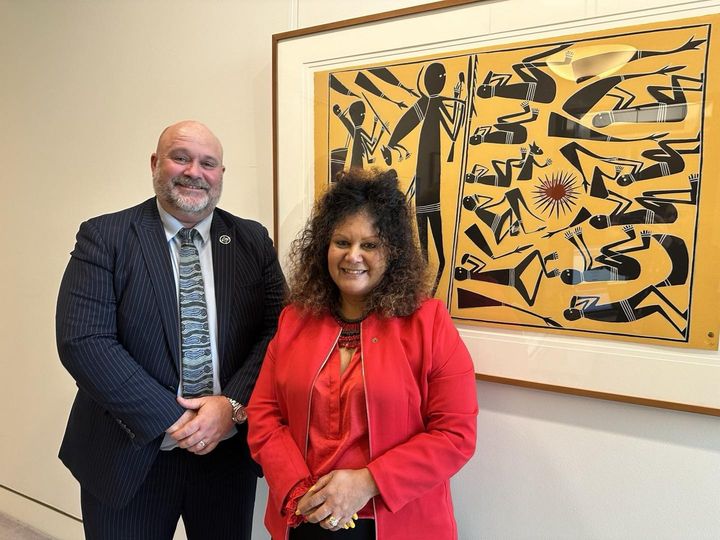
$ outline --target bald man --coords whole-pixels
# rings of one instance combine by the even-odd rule
[[[217,208],[225,170],[221,142],[205,125],[194,121],[183,121],[163,130],[150,160],[155,197],[129,209],[91,219],[81,225],[60,288],[56,316],[57,345],[61,361],[77,383],[78,388],[59,456],[79,482],[86,539],[171,539],[181,516],[189,539],[250,539],[258,468],[248,455],[245,405],[249,399],[269,340],[274,334],[286,287],[272,244],[264,227]],[[190,256],[202,289],[191,294],[204,297],[202,321],[181,321],[180,304],[184,302],[180,276],[186,276]],[[203,343],[199,380],[187,366],[188,358],[198,358],[191,341]],[[200,337],[185,333],[189,325],[205,328]]]

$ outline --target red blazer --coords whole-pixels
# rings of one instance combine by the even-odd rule
[[[361,324],[362,356],[367,405],[371,461],[368,466],[380,491],[374,501],[377,540],[441,540],[458,538],[450,493],[449,478],[467,462],[475,451],[477,405],[474,369],[470,356],[442,302],[433,299],[425,301],[411,316],[386,319],[371,315]],[[294,484],[310,475],[304,459],[307,449],[310,402],[314,379],[334,347],[340,331],[339,324],[328,314],[319,317],[301,316],[296,306],[288,306],[281,314],[277,333],[270,344],[254,391],[248,406],[249,443],[252,455],[263,468],[270,490],[265,523],[274,540],[287,538],[286,518],[279,513],[285,499]]]

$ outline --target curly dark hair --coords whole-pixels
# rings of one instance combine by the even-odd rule
[[[368,296],[365,306],[366,312],[374,311],[384,317],[405,316],[414,312],[429,293],[429,282],[426,262],[422,256],[413,227],[412,212],[403,193],[399,190],[397,174],[393,169],[387,171],[353,169],[340,173],[327,191],[316,203],[308,223],[292,243],[289,256],[290,290],[289,301],[316,315],[325,310],[336,311],[339,307],[340,293],[329,272],[327,258],[331,237],[337,226],[347,218],[364,211],[373,221],[387,258],[385,274]]]

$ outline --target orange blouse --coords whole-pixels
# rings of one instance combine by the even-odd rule
[[[306,461],[308,467],[311,472],[313,481],[336,469],[360,469],[366,467],[370,460],[368,426],[364,384],[360,348],[356,349],[345,371],[341,373],[341,360],[340,349],[336,346],[318,375],[312,392],[310,418],[308,451]],[[361,518],[374,518],[372,502],[370,501],[358,514]],[[295,489],[290,497],[296,498],[287,505],[296,507],[299,500],[307,489],[301,489],[299,494]],[[295,523],[291,515],[287,516]]]

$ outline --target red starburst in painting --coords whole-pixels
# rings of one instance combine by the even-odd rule
[[[533,192],[536,207],[543,213],[550,215],[554,213],[557,218],[562,210],[563,215],[569,211],[577,204],[578,192],[575,175],[563,172],[560,172],[544,178]]]

